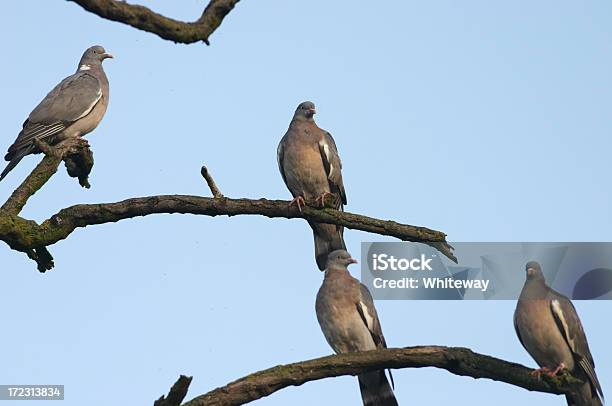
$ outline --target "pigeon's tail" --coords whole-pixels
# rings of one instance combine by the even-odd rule
[[[384,370],[379,370],[358,375],[359,385],[364,406],[399,406],[394,394],[385,374]]]
[[[603,402],[596,390],[592,386],[590,383],[586,383],[576,390],[571,394],[566,395],[566,398],[568,406],[603,406]]]
[[[8,164],[5,169],[4,169],[0,175],[0,181],[5,178],[8,173],[13,169],[15,168],[15,166],[28,154],[15,154],[10,160]]]
[[[343,237],[343,227],[327,224],[320,224],[310,223],[313,230],[315,250],[315,257],[318,268],[322,271],[325,269],[328,255],[332,252],[339,249],[347,249]]]

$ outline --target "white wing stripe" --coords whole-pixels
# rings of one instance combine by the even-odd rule
[[[330,168],[330,172],[329,173],[328,178],[331,178],[333,174],[335,168],[333,167],[331,158],[330,157],[330,150],[329,146],[325,140],[320,140],[320,145],[323,149],[326,158]]]
[[[373,317],[369,312],[367,306],[361,301],[360,300],[359,304],[361,311],[364,316],[366,324],[368,330],[373,331],[374,322],[374,318]]]
[[[554,314],[561,323],[563,328],[562,334],[567,341],[569,345],[572,352],[576,354],[576,347],[573,339],[570,337],[568,325],[563,313],[560,303],[558,300],[555,299],[551,301],[551,307]],[[592,364],[586,357],[582,357],[579,362],[580,365],[587,375],[592,384],[596,387],[598,393],[603,397],[603,395]]]
[[[554,299],[551,303],[552,310],[561,322],[563,329],[561,332],[564,337],[567,341],[569,345],[572,352],[576,352],[575,348],[574,340],[570,337],[568,325],[565,317],[561,308],[561,306],[558,300]]]
[[[99,88],[96,96],[98,96],[96,98],[86,110],[79,116],[73,121],[75,121],[84,117],[90,113],[91,111],[101,98],[102,96],[102,92],[101,88]]]

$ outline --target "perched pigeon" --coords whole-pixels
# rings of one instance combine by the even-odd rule
[[[37,139],[53,145],[69,137],[77,137],[85,135],[95,129],[105,114],[109,98],[109,84],[102,67],[102,60],[113,57],[100,46],[92,46],[85,51],[80,61],[76,73],[66,78],[51,91],[30,114],[16,140],[9,148],[5,158],[9,163],[0,176],[0,181],[27,155],[40,152],[33,141]]]
[[[568,406],[601,406],[603,402],[603,392],[595,372],[595,366],[582,325],[574,307],[569,299],[547,286],[540,265],[536,262],[527,262],[526,269],[527,277],[516,307],[514,318],[514,324],[517,335],[522,345],[534,359],[541,368],[535,371],[538,374],[544,373],[555,375],[564,368],[568,369],[574,376],[585,381],[584,385],[574,392],[566,395]]]
[[[296,204],[301,211],[301,206],[307,202],[319,202],[323,205],[326,197],[333,194],[336,199],[336,208],[342,210],[347,201],[341,174],[342,166],[335,143],[330,133],[319,128],[314,121],[315,107],[313,103],[308,101],[302,103],[297,107],[288,130],[278,145],[277,154],[278,164],[283,179],[294,198],[291,204]],[[316,261],[319,269],[324,270],[328,254],[335,250],[346,248],[343,237],[343,227],[334,225],[309,222],[314,234],[315,252]]]
[[[357,263],[346,250],[337,250],[329,254],[323,283],[317,295],[316,302],[316,308],[317,318],[326,340],[336,353],[356,352],[386,348],[386,343],[371,295],[367,288],[356,279],[351,276],[347,269],[348,264]],[[398,405],[384,370],[358,374],[359,383],[364,406],[394,406]]]

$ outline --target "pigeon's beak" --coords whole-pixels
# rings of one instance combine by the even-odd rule
[[[103,59],[108,59],[106,58],[114,59],[113,55],[109,53],[105,53],[101,56],[103,56]]]
[[[352,258],[349,259],[349,264],[356,264],[359,262],[356,259]]]
[[[309,112],[314,115],[315,113],[316,115],[316,110],[314,108],[310,108],[312,109],[309,109]]]

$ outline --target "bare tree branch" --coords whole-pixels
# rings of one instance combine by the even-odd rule
[[[181,375],[179,378],[171,388],[167,396],[162,396],[154,402],[154,406],[180,406],[187,394],[190,383],[191,385],[192,377]]]
[[[212,198],[183,195],[160,195],[154,196],[133,198],[114,203],[90,204],[76,205],[61,210],[40,225],[34,222],[9,213],[0,213],[0,239],[16,250],[24,252],[31,249],[46,247],[66,238],[77,228],[100,224],[115,222],[126,219],[154,214],[169,213],[193,214],[213,216],[260,215],[272,218],[302,218],[316,222],[341,225],[347,228],[395,237],[406,241],[421,242],[435,247],[452,260],[456,261],[450,246],[446,241],[444,233],[426,228],[402,224],[392,221],[387,221],[327,208],[321,209],[303,207],[301,212],[294,206],[289,206],[289,201],[260,199],[256,200],[246,199]]]
[[[264,397],[289,386],[299,386],[310,381],[346,375],[354,375],[373,370],[388,369],[434,367],[446,370],[456,375],[490,379],[533,391],[555,394],[564,394],[583,383],[565,371],[555,378],[544,375],[540,379],[531,374],[533,370],[522,365],[474,352],[467,348],[434,346],[421,346],[399,349],[387,349],[329,356],[291,364],[278,366],[249,375],[186,402],[182,406],[218,406],[241,405]]]
[[[315,222],[341,225],[347,228],[395,237],[402,240],[424,243],[436,248],[449,258],[456,262],[452,247],[448,244],[444,233],[426,228],[402,224],[392,221],[387,221],[327,208],[303,207],[301,211],[287,201],[260,199],[231,199],[223,196],[206,167],[202,167],[201,172],[213,194],[213,198],[183,195],[164,195],[133,198],[114,203],[89,204],[77,205],[63,209],[40,224],[19,216],[28,199],[44,186],[64,159],[69,175],[79,178],[80,185],[88,187],[87,178],[93,165],[93,155],[86,140],[79,138],[70,138],[54,146],[38,142],[37,147],[46,154],[42,161],[13,193],[0,209],[0,240],[8,244],[12,249],[23,252],[36,262],[39,271],[44,272],[53,268],[54,264],[52,256],[46,247],[66,238],[77,228],[113,222],[136,217],[164,213],[171,214],[176,213],[214,216],[223,215],[260,215],[272,218],[301,218]]]
[[[219,27],[223,20],[240,0],[211,0],[199,18],[193,22],[184,22],[169,18],[155,12],[144,6],[130,4],[124,1],[110,0],[67,0],[77,3],[87,11],[106,19],[126,24],[138,29],[155,34],[164,39],[179,43],[189,44],[202,41],[209,45],[209,36]]]

